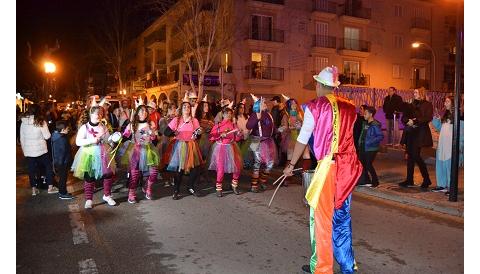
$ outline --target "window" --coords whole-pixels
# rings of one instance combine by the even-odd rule
[[[272,54],[270,53],[264,53],[252,52],[251,57],[251,71],[253,78],[260,79],[270,79],[271,70],[272,62]]]
[[[316,73],[320,72],[321,70],[329,65],[329,61],[328,57],[324,57],[316,56],[314,60],[314,69]]]
[[[398,49],[403,49],[404,47],[404,40],[402,35],[394,35],[394,47]]]
[[[414,17],[417,18],[424,18],[424,12],[423,8],[415,7],[414,10]]]
[[[392,69],[392,78],[396,79],[401,78],[402,78],[401,75],[401,65],[395,64],[393,64]]]
[[[403,15],[403,7],[399,5],[395,5],[395,17],[402,17]]]
[[[251,37],[252,39],[261,40],[271,41],[272,39],[273,27],[273,19],[271,16],[257,15],[252,15],[252,24]]]
[[[345,49],[358,50],[360,50],[359,40],[360,36],[360,30],[359,28],[345,27],[344,32],[344,45]]]
[[[358,77],[360,74],[360,62],[356,61],[344,61],[344,65],[343,72],[349,77],[354,76]]]

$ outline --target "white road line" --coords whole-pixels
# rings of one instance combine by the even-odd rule
[[[94,260],[90,258],[91,259],[88,259],[81,261],[78,262],[79,268],[79,273],[82,274],[98,274],[98,272],[96,264]]]
[[[82,244],[83,243],[88,244],[89,242],[85,228],[83,220],[82,221],[81,216],[78,204],[74,203],[68,205],[70,213],[69,215],[71,227],[72,227],[73,241],[74,245]]]

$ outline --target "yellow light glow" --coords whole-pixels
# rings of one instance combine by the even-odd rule
[[[413,42],[415,43],[412,43],[412,47],[414,48],[418,48],[420,45],[421,44],[417,42]]]
[[[44,64],[44,68],[46,73],[55,73],[56,69],[56,65],[54,63],[50,62],[45,62]]]

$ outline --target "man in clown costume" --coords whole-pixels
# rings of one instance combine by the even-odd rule
[[[291,161],[284,170],[284,175],[292,177],[292,170],[304,151],[309,139],[313,134],[313,151],[318,162],[312,180],[305,196],[310,207],[310,233],[312,252],[310,264],[302,267],[305,272],[318,274],[323,273],[333,273],[333,256],[340,266],[342,273],[354,273],[355,264],[352,243],[350,208],[351,206],[351,194],[362,171],[354,146],[353,127],[356,118],[355,107],[350,101],[334,95],[333,91],[340,84],[338,80],[338,72],[336,67],[326,67],[317,75],[312,76],[316,81],[316,90],[317,98],[307,103],[305,110],[304,121],[295,145]]]

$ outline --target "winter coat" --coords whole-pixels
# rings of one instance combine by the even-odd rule
[[[408,146],[427,147],[432,147],[433,143],[432,136],[429,125],[433,118],[433,105],[429,102],[425,100],[414,100],[413,104],[407,104],[402,119],[402,123],[406,126],[404,130],[404,134],[402,136],[401,144],[404,144]],[[408,119],[414,119],[414,126],[407,126]]]
[[[357,151],[357,152],[359,151],[359,147],[360,137],[363,126],[366,122],[363,116],[358,113],[357,112],[357,117],[355,122],[354,125],[353,130],[354,144]]]
[[[25,157],[38,157],[48,152],[47,147],[46,140],[52,137],[45,121],[43,122],[42,126],[34,126],[34,116],[30,115],[21,119],[22,123],[20,127],[20,140],[23,153]]]
[[[62,134],[55,130],[52,134],[52,152],[53,156],[54,166],[58,166],[62,165],[67,166],[69,165],[72,159],[71,151],[71,147],[68,141],[68,139],[66,135]]]
[[[364,126],[362,130],[361,136],[363,137],[364,151],[378,151],[380,147],[380,142],[384,139],[384,135],[381,128],[381,124],[379,121],[375,120],[369,123],[365,121]]]
[[[396,94],[391,95],[393,96],[388,96],[388,95],[384,98],[383,109],[386,119],[392,119],[394,118],[393,114],[395,111],[400,112],[402,109],[403,102],[402,98],[398,95]]]

